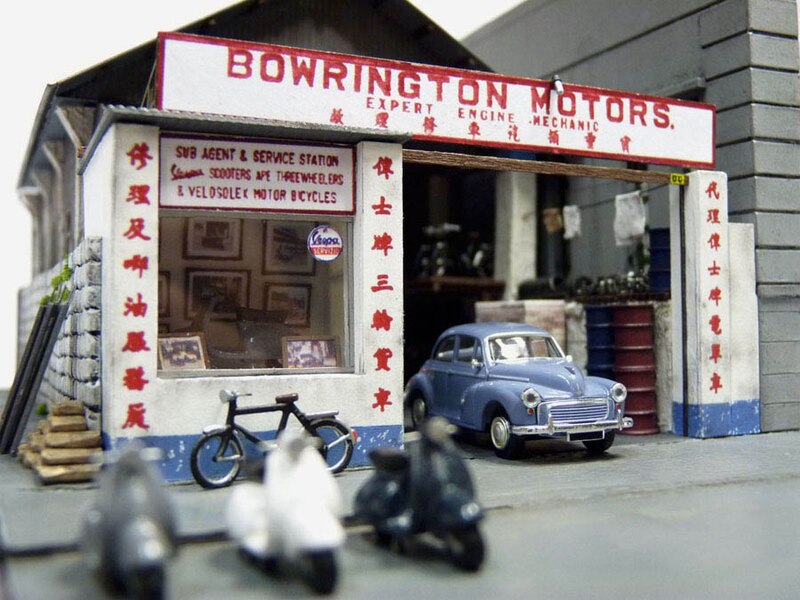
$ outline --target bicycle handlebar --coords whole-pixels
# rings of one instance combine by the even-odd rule
[[[225,403],[229,403],[235,400],[240,397],[252,396],[252,393],[241,393],[234,390],[230,390],[224,389],[219,392],[220,401],[224,404]]]

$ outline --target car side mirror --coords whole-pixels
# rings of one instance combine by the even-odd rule
[[[573,363],[573,356],[568,354],[565,358],[568,363]]]
[[[473,358],[471,361],[471,366],[476,369],[478,369],[482,367],[483,366],[483,362],[477,359]]]

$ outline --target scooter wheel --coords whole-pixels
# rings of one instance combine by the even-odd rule
[[[136,600],[162,600],[166,595],[166,579],[163,565],[159,564],[135,570],[128,576],[125,587],[130,597]]]
[[[315,593],[322,594],[331,594],[335,588],[338,577],[338,570],[333,550],[331,550],[317,552],[307,553],[305,557],[308,567],[306,574],[306,580],[308,585]]]
[[[485,552],[483,539],[477,527],[474,525],[465,529],[452,532],[447,535],[447,543],[450,553],[451,559],[454,565],[463,570],[473,572],[479,569],[483,561]]]
[[[234,436],[230,436],[226,442],[224,433],[216,433],[201,435],[191,452],[190,461],[191,471],[196,481],[204,488],[221,488],[229,485],[237,478],[244,456],[243,449],[240,441]]]

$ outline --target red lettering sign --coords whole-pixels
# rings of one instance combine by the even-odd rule
[[[148,195],[150,189],[150,185],[131,185],[129,188],[128,195],[125,202],[131,202],[135,205],[145,204],[149,205],[150,201]]]
[[[721,357],[722,359],[721,346],[718,342],[711,345],[711,354],[708,360],[712,360],[716,364]]]
[[[143,270],[148,270],[149,261],[148,257],[137,254],[128,259],[124,260],[123,265],[124,269],[139,271],[139,278],[141,278],[143,274]]]
[[[326,125],[340,122],[330,105],[348,115],[347,126],[383,130],[387,127],[408,132],[416,139],[435,139],[443,142],[540,151],[557,149],[585,156],[623,159],[708,168],[714,166],[714,107],[703,104],[568,84],[556,97],[551,82],[372,58],[245,42],[236,42],[179,34],[160,34],[157,108],[253,118],[278,118],[297,123]],[[550,130],[559,132],[558,141],[547,138]],[[626,136],[637,142],[622,145]]]
[[[391,317],[385,309],[380,310],[376,310],[373,315],[373,319],[372,321],[371,328],[378,330],[382,329],[388,331],[391,329],[391,322],[393,321],[393,317]]]
[[[711,386],[709,389],[713,391],[716,395],[718,392],[718,390],[722,388],[721,378],[720,375],[714,372],[711,378]]]
[[[140,143],[134,145],[127,153],[127,155],[130,159],[131,166],[135,166],[138,171],[147,166],[147,161],[154,159],[149,153],[149,146],[145,143]]]
[[[378,392],[374,393],[374,397],[376,398],[376,402],[372,406],[373,409],[380,408],[381,412],[385,412],[385,407],[393,404],[389,399],[391,392],[381,387],[380,386]]]
[[[387,180],[389,176],[394,174],[394,171],[392,170],[393,160],[389,157],[380,157],[376,163],[372,168],[376,170],[378,176],[384,176]]]
[[[383,347],[378,349],[373,355],[376,360],[377,365],[375,369],[377,371],[383,370],[384,371],[392,371],[388,364],[388,361],[393,355],[392,349]]]
[[[130,368],[126,369],[123,379],[123,383],[125,387],[132,391],[142,391],[144,387],[149,381],[144,378],[144,371],[143,367],[137,367],[135,368]]]
[[[125,309],[123,315],[124,316],[142,317],[146,316],[147,308],[147,303],[143,302],[141,293],[137,293],[137,299],[135,300],[131,297],[127,297],[125,304]]]
[[[127,417],[121,428],[126,429],[132,427],[138,427],[146,430],[149,429],[149,425],[145,424],[144,417],[146,410],[142,402],[137,403],[128,404]]]
[[[389,276],[386,274],[378,274],[377,277],[377,284],[370,289],[374,292],[393,290],[394,288],[389,283]]]
[[[145,240],[150,240],[151,238],[143,233],[145,225],[144,219],[140,218],[131,218],[129,228],[123,235],[126,239],[132,240],[137,238]]]
[[[391,215],[392,205],[386,202],[386,198],[382,195],[378,204],[372,204],[371,207],[376,215]]]
[[[384,253],[384,256],[388,256],[388,250],[393,249],[392,240],[393,242],[392,236],[385,232],[380,235],[373,235],[374,240],[371,248],[372,250],[381,251]]]
[[[135,352],[150,351],[150,348],[148,347],[144,337],[144,331],[132,331],[127,333],[127,340],[125,344],[122,348],[122,351]]]
[[[721,318],[717,314],[713,315],[709,321],[709,324],[712,332],[716,335],[721,335],[722,332],[721,327]]]

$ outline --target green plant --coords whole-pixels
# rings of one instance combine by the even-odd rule
[[[73,269],[69,267],[65,257],[61,272],[52,278],[50,282],[52,288],[51,293],[44,296],[40,303],[42,305],[63,303],[68,299],[70,291],[69,283],[73,274]]]

